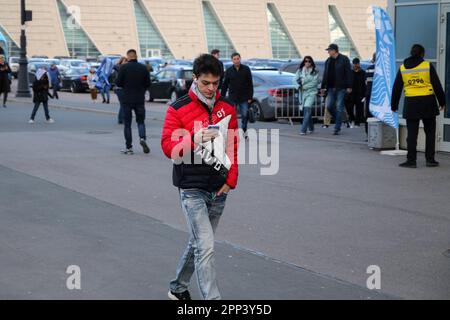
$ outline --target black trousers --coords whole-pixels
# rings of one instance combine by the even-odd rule
[[[41,103],[43,104],[46,120],[49,120],[50,118],[48,106],[48,101],[44,101],[46,102],[35,102],[35,103],[30,119],[33,120],[34,120],[37,112]]]
[[[133,104],[123,103],[124,127],[124,135],[126,142],[126,148],[132,148],[132,131],[131,127],[132,121],[132,112],[133,110],[136,116],[136,121],[138,128],[139,135],[140,139],[146,139],[146,132],[145,121],[146,115],[145,104]]]
[[[434,160],[435,154],[436,127],[436,117],[430,118],[421,119],[424,125],[424,129],[426,136],[426,148],[425,154],[427,162]],[[410,161],[416,161],[417,157],[417,140],[418,136],[420,119],[407,119],[407,132],[408,130],[407,138],[407,142],[408,152],[407,159]]]
[[[363,102],[361,102],[362,98],[358,98],[354,99],[353,97],[347,100],[346,99],[345,105],[347,113],[349,117],[349,121],[351,122],[355,122],[355,125],[359,125],[364,122],[364,106]]]

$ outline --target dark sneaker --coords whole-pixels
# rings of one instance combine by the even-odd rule
[[[406,168],[417,168],[417,166],[416,162],[412,161],[407,161],[398,165],[401,167]]]
[[[143,138],[142,140],[141,138],[140,143],[143,149],[143,152],[146,154],[150,153],[150,150],[145,140]]]
[[[434,160],[430,160],[432,161],[427,161],[426,164],[427,167],[437,167],[439,166],[439,162],[438,162]]]
[[[339,131],[337,130],[336,129],[333,133],[333,135],[339,135]]]
[[[189,291],[185,290],[187,291],[185,291],[181,293],[177,293],[170,291],[168,293],[168,297],[172,300],[192,300],[190,295]]]
[[[133,149],[131,148],[127,148],[129,149],[125,149],[121,150],[121,153],[127,155],[133,155],[134,153]]]

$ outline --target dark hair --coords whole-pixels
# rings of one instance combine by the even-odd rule
[[[193,74],[198,77],[202,74],[211,74],[215,76],[221,76],[223,71],[218,59],[213,56],[214,55],[208,54],[203,54],[201,55],[195,59],[193,66]]]
[[[127,55],[131,53],[135,54],[136,55],[137,55],[137,51],[135,49],[131,49],[127,51]]]
[[[354,58],[352,62],[354,64],[360,64],[360,59],[358,58]]]
[[[219,54],[220,52],[220,50],[218,49],[214,49],[211,51],[211,55]]]
[[[312,73],[315,73],[316,71],[316,66],[314,61],[312,57],[310,56],[305,56],[299,67],[300,70],[302,70],[305,65],[305,60],[307,60],[307,59],[311,61],[312,71]]]
[[[232,59],[236,56],[237,56],[241,57],[239,53],[238,52],[234,52],[233,54],[232,52],[231,59]]]
[[[425,55],[425,49],[422,45],[418,44],[414,44],[411,49],[411,56],[415,57],[419,57],[423,58]]]

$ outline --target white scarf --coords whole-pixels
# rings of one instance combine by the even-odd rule
[[[216,94],[211,98],[210,99],[204,96],[200,91],[198,87],[197,81],[194,80],[192,84],[191,89],[197,97],[198,99],[204,103],[212,110],[214,107],[216,100]]]
[[[42,79],[41,78],[48,72],[45,69],[41,68],[37,70],[36,74],[36,78],[38,81]]]

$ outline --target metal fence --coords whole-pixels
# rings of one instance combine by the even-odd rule
[[[293,120],[302,119],[304,114],[300,110],[300,97],[301,93],[299,90],[291,88],[293,89],[278,89],[274,90],[271,94],[271,102],[273,104],[275,111],[275,119],[284,119],[289,121],[293,126]],[[312,113],[312,117],[318,119],[323,119],[325,111],[325,104],[324,99],[317,95],[315,103],[313,107]]]

